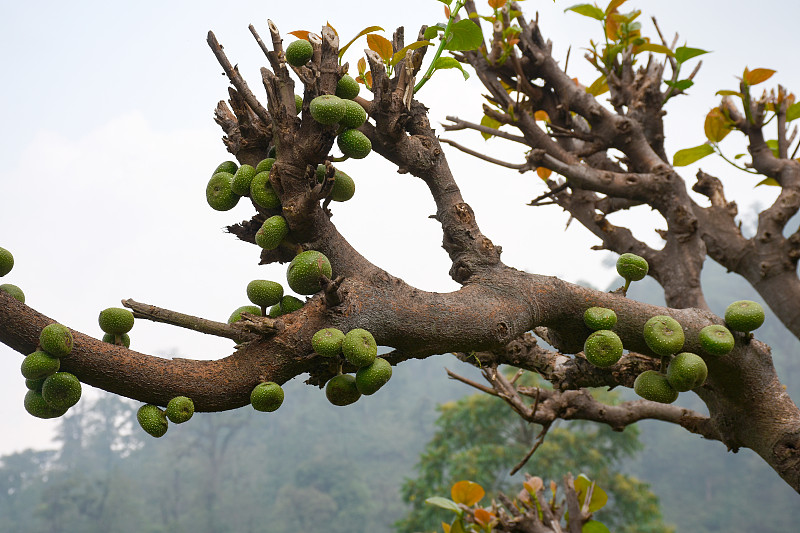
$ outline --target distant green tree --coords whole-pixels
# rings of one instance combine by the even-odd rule
[[[440,523],[448,518],[442,510],[424,503],[431,496],[449,496],[451,485],[460,480],[471,480],[483,486],[487,492],[487,501],[503,491],[512,498],[519,492],[523,478],[508,476],[509,472],[526,454],[542,427],[526,423],[499,398],[483,394],[476,394],[439,406],[438,429],[417,464],[418,477],[407,480],[403,487],[403,497],[411,506],[411,512],[395,525],[398,533],[411,533],[438,529]],[[566,472],[584,473],[601,485],[610,497],[609,505],[600,512],[602,521],[614,531],[625,533],[665,533],[673,530],[663,523],[657,497],[649,490],[649,486],[633,477],[619,472],[624,462],[642,448],[636,426],[630,426],[620,433],[605,426],[578,421],[551,428],[546,438],[523,470],[546,481],[553,480],[559,482]],[[607,403],[616,403],[618,396],[615,392],[593,391],[598,399]]]

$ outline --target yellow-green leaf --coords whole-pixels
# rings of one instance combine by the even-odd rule
[[[595,5],[591,4],[579,4],[568,7],[563,11],[572,11],[584,16],[590,17],[600,21],[604,20],[605,16],[605,12]]]
[[[800,117],[800,102],[793,104],[789,106],[786,112],[786,118],[787,122],[794,120]]]
[[[607,82],[605,75],[602,75],[594,81],[586,90],[586,91],[594,96],[598,96],[605,93],[609,90]]]
[[[444,522],[441,523],[441,525],[444,533],[451,533],[451,526],[448,524]]]
[[[454,502],[470,506],[475,505],[485,494],[485,492],[481,485],[467,480],[463,480],[454,484],[451,489],[451,496]]]
[[[368,47],[379,55],[385,63],[389,62],[393,54],[392,42],[381,36],[373,34],[368,34],[367,39]]]
[[[484,115],[480,123],[482,125],[490,128],[497,129],[502,125],[499,121],[487,115]],[[481,132],[482,137],[486,140],[494,136],[492,133]]]
[[[776,186],[780,186],[780,183],[775,180],[775,179],[770,177],[763,180],[759,182],[756,186],[757,187],[763,185]]]
[[[466,72],[459,61],[452,57],[447,57],[444,56],[437,58],[433,65],[434,71],[442,69],[446,69],[455,68],[460,70],[465,80],[469,79],[469,73]]]
[[[341,58],[348,48],[360,37],[367,34],[377,31],[384,31],[382,27],[376,26],[371,26],[364,29],[360,32],[343,47],[339,51],[338,56]]]
[[[743,76],[743,81],[749,85],[755,85],[763,82],[770,78],[776,71],[771,69],[757,68],[751,71],[746,67]]]
[[[459,507],[457,503],[449,499],[442,497],[436,496],[425,499],[425,503],[439,507],[445,509],[452,511],[460,516],[462,512],[461,508]]]
[[[705,143],[695,147],[680,150],[673,155],[673,166],[677,167],[686,166],[695,162],[715,152],[714,149],[711,145]]]
[[[595,483],[589,503],[588,507],[589,513],[594,512],[600,509],[607,503],[608,499],[606,492]],[[575,478],[574,485],[581,506],[583,505],[589,490],[592,484],[591,480],[582,473]]]
[[[718,143],[724,139],[729,134],[731,130],[729,123],[725,116],[720,109],[717,107],[711,110],[707,115],[705,120],[704,127],[705,134],[708,140],[713,143]]]
[[[581,533],[611,533],[607,526],[600,522],[593,520],[588,521],[582,526]]]
[[[648,52],[661,53],[665,54],[669,56],[674,56],[674,53],[667,46],[651,43],[646,43],[636,48],[637,52]]]
[[[425,40],[414,42],[397,51],[392,57],[390,63],[393,66],[397,64],[400,61],[406,56],[408,51],[423,47],[424,46],[432,46],[432,42]]]
[[[725,96],[736,96],[741,97],[742,93],[736,91],[730,90],[720,90],[716,92],[716,95]]]

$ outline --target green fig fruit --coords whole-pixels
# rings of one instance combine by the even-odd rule
[[[297,255],[290,263],[287,269],[287,280],[290,287],[294,292],[304,295],[309,295],[320,291],[322,278],[324,276],[330,279],[332,276],[332,270],[330,262],[325,255],[317,251],[312,250],[308,250]]]
[[[238,167],[237,163],[233,161],[224,161],[218,165],[212,174],[212,176],[215,174],[225,172],[233,175],[237,171]]]
[[[370,365],[361,368],[356,372],[355,380],[358,391],[362,394],[367,395],[373,394],[389,381],[392,375],[392,368],[389,362],[382,358],[377,357]]]
[[[280,207],[280,198],[274,190],[269,180],[269,172],[265,171],[256,174],[251,182],[250,197],[257,205],[266,209],[274,209]]]
[[[337,140],[337,145],[344,155],[356,159],[361,159],[366,157],[370,152],[372,148],[371,142],[367,136],[357,129],[347,129],[338,135]]]
[[[600,307],[589,307],[584,313],[584,322],[591,330],[610,330],[616,325],[617,319],[616,313],[611,309]]]
[[[333,95],[322,95],[313,99],[310,104],[309,109],[312,117],[321,124],[326,125],[336,124],[344,117],[346,110],[345,101],[337,96]]]
[[[0,277],[4,276],[9,273],[12,269],[14,264],[14,260],[13,256],[10,251],[4,248],[0,247]]]
[[[361,368],[370,365],[375,360],[377,353],[377,345],[375,339],[369,331],[362,329],[353,329],[346,334],[342,343],[342,351],[347,361],[358,368]]]
[[[142,429],[152,436],[158,438],[162,436],[167,432],[168,426],[168,422],[165,414],[163,410],[157,406],[152,404],[145,404],[138,409],[137,414],[137,419]]]
[[[699,341],[702,348],[706,353],[717,356],[722,356],[727,354],[733,349],[735,342],[733,335],[727,328],[721,325],[710,325],[701,329],[699,333]]]
[[[238,308],[231,314],[227,321],[228,324],[232,324],[242,319],[242,313],[246,312],[250,314],[258,316],[262,316],[260,307],[257,307],[253,305],[246,305]]]
[[[251,391],[251,404],[255,410],[265,412],[272,412],[278,409],[282,404],[284,400],[284,392],[281,386],[274,382],[261,382]]]
[[[61,416],[66,412],[66,409],[57,409],[46,402],[40,393],[30,389],[26,394],[24,400],[24,407],[29,414],[38,418],[49,419]]]
[[[188,421],[194,415],[194,403],[189,397],[183,396],[172,397],[165,410],[165,414],[169,421],[178,424]]]
[[[121,346],[128,348],[130,347],[130,335],[126,334],[117,335],[109,333],[105,333],[101,341]]]
[[[26,387],[31,390],[41,393],[42,387],[44,382],[46,378],[32,379],[27,379],[26,377],[25,381]]]
[[[42,396],[46,402],[56,409],[63,410],[67,410],[78,402],[81,396],[82,390],[81,384],[77,377],[70,373],[66,372],[56,372],[45,379],[42,388]]]
[[[240,197],[232,190],[234,175],[226,172],[222,172],[213,175],[207,184],[206,193],[207,204],[217,211],[228,211],[237,205]]]
[[[295,109],[297,116],[301,113],[303,105],[303,98],[299,95],[295,94]]]
[[[5,292],[20,302],[25,304],[25,296],[22,290],[18,286],[11,284],[2,284],[0,287],[0,291]]]
[[[357,401],[361,396],[356,384],[355,376],[347,374],[341,374],[332,378],[326,385],[326,398],[334,405],[339,406],[343,406],[351,404]]]
[[[734,302],[728,306],[725,312],[725,320],[727,327],[734,331],[749,332],[754,330],[762,325],[765,319],[765,315],[763,307],[755,301],[742,300]]]
[[[651,317],[645,324],[643,331],[644,340],[650,349],[657,354],[662,356],[669,355],[679,352],[683,346],[685,339],[684,333],[682,327],[676,320],[671,317],[663,315]]]
[[[345,337],[343,332],[335,328],[326,328],[316,332],[312,337],[312,348],[316,353],[325,357],[337,357],[341,352],[342,343]]]
[[[252,180],[257,173],[255,168],[247,164],[242,164],[234,175],[231,185],[231,189],[233,193],[239,196],[246,196],[250,194]]]
[[[42,349],[54,357],[62,357],[68,355],[72,349],[74,341],[71,332],[67,327],[57,323],[54,323],[44,327],[40,334],[39,343]]]
[[[255,168],[256,174],[264,172],[269,172],[276,161],[274,157],[269,157],[260,161]]]
[[[284,52],[287,63],[295,67],[300,67],[306,65],[313,55],[313,46],[308,40],[302,39],[294,41],[287,46]]]
[[[347,74],[345,74],[338,80],[335,95],[346,100],[352,100],[360,93],[360,86],[354,78]]]
[[[120,308],[108,308],[100,312],[98,320],[101,329],[106,333],[121,335],[129,332],[132,328],[134,324],[134,316],[132,312],[126,309]]]
[[[617,259],[616,268],[619,275],[628,282],[633,281],[638,281],[644,278],[647,274],[649,270],[649,266],[646,260],[640,256],[630,253],[624,253]]]
[[[367,114],[363,107],[357,103],[351,100],[344,100],[345,106],[345,112],[343,117],[339,121],[340,125],[345,128],[358,128],[367,121]]]
[[[587,360],[595,366],[600,367],[607,367],[616,363],[621,357],[623,353],[623,345],[621,340],[617,334],[609,330],[599,330],[591,334],[586,340],[584,346],[584,353]]]
[[[276,304],[279,304],[283,296],[283,286],[276,282],[267,280],[254,280],[248,283],[246,290],[247,297],[253,304],[263,308],[269,307]]]
[[[636,394],[645,399],[656,402],[669,404],[674,402],[678,397],[678,392],[669,383],[666,376],[654,370],[647,370],[638,376],[634,382],[634,390]]]
[[[265,249],[270,250],[277,248],[289,232],[289,228],[285,218],[279,215],[275,215],[266,219],[255,235],[255,240],[256,244]]]
[[[683,392],[691,390],[702,385],[706,380],[708,373],[707,367],[703,359],[699,356],[695,354],[687,352],[678,353],[670,362],[666,374],[668,381],[672,388],[679,392]]]
[[[24,357],[21,367],[21,374],[27,379],[42,379],[58,371],[60,367],[60,360],[43,351],[36,351]]]

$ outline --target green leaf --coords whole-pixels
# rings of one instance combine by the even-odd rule
[[[714,149],[711,145],[705,143],[698,146],[680,150],[673,155],[673,166],[677,167],[686,166],[695,162],[715,152]]]
[[[730,90],[720,90],[716,92],[716,95],[725,96],[736,96],[741,97],[742,93],[736,91]]]
[[[665,84],[671,87],[673,87],[679,90],[685,90],[691,87],[694,83],[693,81],[688,79],[680,80],[673,82],[670,80],[664,80]]]
[[[385,31],[382,27],[376,26],[371,26],[364,29],[360,32],[343,47],[339,51],[337,56],[341,58],[348,48],[360,37],[367,34],[377,31]]]
[[[483,44],[483,36],[480,27],[474,22],[468,19],[464,19],[452,24],[450,28],[450,36],[445,46],[445,50],[456,51],[464,51],[476,49]]]
[[[423,47],[424,46],[431,46],[432,44],[430,41],[424,40],[422,41],[417,41],[397,51],[392,57],[390,63],[391,67],[395,65],[405,57],[408,51]]]
[[[586,91],[596,97],[608,91],[609,89],[607,81],[606,76],[601,74],[589,87],[587,87]]]
[[[778,153],[779,147],[778,140],[774,139],[773,139],[765,141],[768,147],[769,147],[775,157],[777,158],[779,157]]]
[[[665,54],[669,56],[674,56],[674,53],[667,47],[662,45],[651,43],[643,44],[637,48],[637,52],[646,52],[661,53]]]
[[[800,102],[792,104],[788,108],[786,114],[786,121],[788,122],[800,118]]]
[[[435,497],[426,498],[425,502],[432,505],[448,510],[452,511],[461,516],[462,512],[461,508],[453,501],[449,499],[443,497],[435,496]]]
[[[460,62],[455,59],[451,57],[439,57],[433,65],[434,71],[442,69],[446,69],[455,68],[460,70],[465,80],[469,79],[469,73],[465,71]]]
[[[607,503],[608,499],[606,492],[595,483],[594,486],[588,508],[589,512],[594,512],[602,508]],[[574,482],[574,486],[578,494],[579,501],[582,507],[592,483],[590,479],[583,474],[577,476]]]
[[[776,186],[780,186],[780,183],[778,182],[773,178],[766,178],[757,184],[756,187],[763,185]]]
[[[424,39],[431,39],[437,37],[438,33],[445,30],[446,25],[443,23],[438,23],[431,26],[426,29],[423,35]]]
[[[484,115],[480,123],[483,126],[489,127],[494,129],[498,129],[502,124],[502,123],[493,118],[488,116],[489,115]],[[482,137],[487,140],[495,135],[485,132],[481,132]]]
[[[605,16],[604,11],[595,5],[591,4],[578,4],[567,8],[563,11],[572,11],[584,16],[590,17],[600,21],[604,20]]]
[[[682,46],[677,48],[674,53],[676,59],[678,63],[682,63],[692,58],[705,54],[710,52],[701,49]]]
[[[594,520],[590,520],[583,525],[581,532],[584,533],[611,533],[607,526],[600,522]]]

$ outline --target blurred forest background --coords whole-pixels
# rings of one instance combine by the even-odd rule
[[[490,496],[503,489],[513,496],[520,490],[521,475],[509,479],[508,472],[528,450],[540,428],[522,423],[496,398],[475,394],[465,385],[446,379],[444,366],[479,380],[477,372],[447,355],[399,365],[392,380],[377,394],[344,408],[330,405],[322,392],[296,381],[286,384],[286,402],[277,412],[266,414],[245,408],[232,412],[196,415],[189,423],[172,427],[164,438],[154,439],[140,430],[134,417],[139,404],[106,394],[85,398],[59,422],[57,449],[33,449],[0,457],[0,529],[3,533],[112,532],[258,532],[282,533],[317,530],[336,533],[433,531],[448,513],[423,503],[428,496],[449,496],[449,486],[465,477],[483,484]],[[752,452],[727,453],[719,442],[708,442],[666,423],[646,422],[619,434],[592,424],[560,422],[523,471],[549,479],[582,471],[610,493],[613,501],[597,515],[615,531],[645,532],[792,531],[800,519],[797,495]],[[770,315],[756,336],[772,345],[777,371],[794,399],[800,398],[800,366],[798,342]],[[712,310],[720,315],[731,299],[758,299],[752,289],[714,264],[707,264],[703,280]],[[660,304],[658,286],[648,280],[633,285],[629,297]],[[635,398],[630,389],[598,393],[611,402]],[[702,403],[692,394],[682,394],[678,402],[703,411]]]

